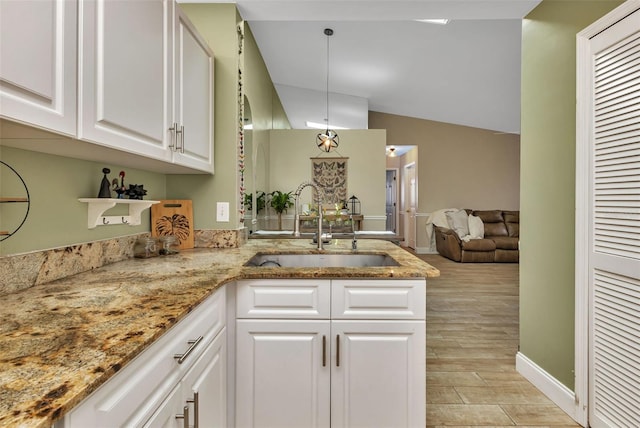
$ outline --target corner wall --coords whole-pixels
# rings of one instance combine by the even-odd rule
[[[522,76],[521,199],[520,310],[520,353],[571,390],[574,389],[574,310],[575,170],[576,34],[581,30],[620,4],[620,1],[563,1],[545,0],[523,20]]]
[[[180,3],[181,7],[214,52],[214,175],[167,175],[167,193],[174,199],[193,199],[194,225],[196,229],[235,229],[239,227],[238,198],[238,157],[237,113],[238,109],[237,94],[239,60],[237,26],[240,20],[234,4],[188,4]],[[230,222],[220,222],[216,221],[216,202],[230,202]]]

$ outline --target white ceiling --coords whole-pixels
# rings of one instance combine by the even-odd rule
[[[237,0],[237,6],[243,19],[248,21],[293,128],[305,128],[305,121],[324,122],[326,117],[327,39],[322,30],[332,27],[334,34],[329,40],[329,118],[332,125],[354,128],[367,128],[367,110],[464,125],[509,133],[520,133],[520,101],[521,19],[538,4],[541,0],[340,0],[334,1],[312,0]],[[447,25],[426,24],[414,20],[427,18],[451,18]]]

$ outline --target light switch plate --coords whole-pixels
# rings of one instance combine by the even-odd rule
[[[229,202],[217,202],[217,210],[216,221],[221,222],[229,222]]]

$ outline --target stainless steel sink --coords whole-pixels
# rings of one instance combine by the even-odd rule
[[[244,266],[259,267],[358,267],[378,267],[399,266],[398,262],[390,256],[385,254],[347,253],[339,254],[335,253],[329,254],[324,253],[312,254],[278,254],[258,253],[247,262]]]

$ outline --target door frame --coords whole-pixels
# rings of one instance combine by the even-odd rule
[[[592,60],[589,47],[590,39],[640,8],[640,0],[628,0],[621,5],[577,34],[576,111],[576,189],[575,224],[575,358],[574,362],[575,380],[575,405],[573,418],[584,427],[589,425],[589,334],[590,276],[589,249],[591,245],[591,171],[592,163],[590,146],[593,123],[591,112],[593,108],[591,77]]]
[[[395,226],[394,224],[395,230],[395,234],[399,236],[399,212],[400,206],[399,208],[400,196],[400,187],[399,182],[401,177],[399,168],[391,168],[387,167],[385,172],[391,171],[395,172],[395,179],[396,183],[395,190],[395,206],[394,210]]]
[[[410,237],[408,232],[410,231],[410,222],[413,221],[413,240],[414,246],[417,246],[417,230],[416,217],[418,202],[418,180],[417,161],[412,161],[403,166],[402,175],[402,187],[403,208],[405,216],[403,230],[404,246],[410,247]],[[415,192],[414,199],[415,205],[413,215],[413,220],[411,220],[411,187],[409,182],[407,181],[408,177],[407,170],[412,169],[415,181],[414,192]]]

